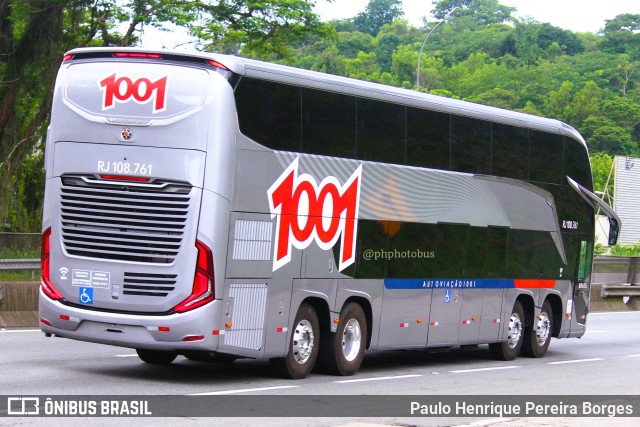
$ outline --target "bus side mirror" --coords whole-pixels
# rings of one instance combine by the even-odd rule
[[[619,234],[619,225],[617,221],[613,218],[609,216],[609,228],[608,245],[611,246],[615,246],[617,242]]]

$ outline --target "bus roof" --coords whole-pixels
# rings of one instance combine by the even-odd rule
[[[67,55],[118,52],[129,52],[171,55],[174,57],[194,58],[217,61],[238,75],[346,94],[448,113],[461,115],[515,126],[531,128],[566,135],[580,142],[586,147],[586,143],[577,130],[561,121],[484,105],[433,95],[411,90],[308,70],[229,55],[199,52],[182,52],[153,49],[113,47],[98,47],[94,48],[79,48],[70,50]]]

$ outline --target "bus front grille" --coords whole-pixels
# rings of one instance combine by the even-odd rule
[[[66,251],[71,255],[102,259],[165,264],[173,263],[182,243],[190,204],[191,185],[185,183],[165,181],[155,181],[148,183],[136,183],[100,180],[92,176],[63,176],[60,195],[62,240]]]

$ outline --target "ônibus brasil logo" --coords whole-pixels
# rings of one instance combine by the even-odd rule
[[[331,176],[324,178],[319,185],[310,174],[298,175],[298,157],[291,164],[268,190],[269,201],[272,218],[277,216],[276,234],[273,267],[274,271],[288,263],[291,259],[292,246],[305,250],[314,240],[322,250],[330,250],[341,236],[339,272],[355,262],[355,254],[362,166],[361,164],[342,186],[336,178]]]
[[[153,113],[162,112],[166,106],[166,96],[167,76],[162,77],[153,82],[149,79],[144,77],[139,78],[135,81],[128,77],[123,76],[118,78],[115,73],[99,81],[100,86],[103,91],[103,98],[102,109],[105,110],[115,107],[115,102],[120,102],[125,103],[132,99],[139,104],[145,104],[153,98]]]

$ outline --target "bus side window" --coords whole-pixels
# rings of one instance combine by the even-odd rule
[[[452,115],[451,125],[452,170],[462,172],[482,174],[489,174],[491,171],[491,122],[460,116]]]
[[[437,224],[432,224],[386,221],[380,221],[381,226],[388,237],[387,253],[388,259],[387,277],[400,278],[434,277],[437,273],[435,256],[436,258]]]
[[[486,278],[505,278],[505,273],[507,250],[507,243],[509,235],[509,229],[502,227],[488,227],[487,236],[486,270]]]
[[[466,225],[438,223],[437,228],[437,244],[436,261],[438,276],[442,278],[458,278],[463,277],[465,265],[468,235],[470,226]]]
[[[465,278],[480,278],[486,276],[486,265],[488,238],[488,229],[483,227],[470,227],[468,237],[468,243],[464,275]]]
[[[526,180],[528,176],[529,148],[528,129],[495,123],[492,123],[492,165],[493,175],[521,180]]]
[[[235,95],[240,130],[243,134],[257,142],[274,150],[293,151],[300,151],[301,115],[300,88],[294,86],[247,78],[242,78],[236,90]]]
[[[529,146],[530,152],[530,175],[529,177],[531,181],[561,184],[565,184],[566,182],[562,175],[562,170],[564,161],[563,146],[563,136],[534,130],[529,131],[530,142]]]
[[[355,158],[356,152],[356,101],[355,97],[324,91],[302,88],[302,152],[306,153],[346,158]]]
[[[407,138],[406,142],[407,160],[407,165],[446,170],[450,169],[451,138],[450,123],[450,114],[415,108],[407,107]]]
[[[568,176],[592,192],[593,189],[592,178],[590,171],[590,162],[586,147],[580,142],[569,137],[565,136],[564,139],[564,175]],[[566,181],[562,183],[566,185]]]
[[[405,106],[367,99],[357,98],[357,109],[358,124],[357,133],[357,159],[399,164],[404,164],[405,160]]]

